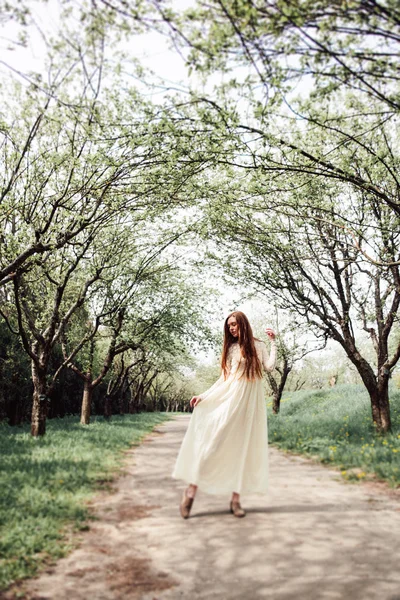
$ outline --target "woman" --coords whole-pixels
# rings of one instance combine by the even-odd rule
[[[224,326],[224,339],[221,363],[222,372],[220,378],[209,390],[191,399],[190,404],[194,409],[173,470],[172,478],[184,480],[190,486],[184,491],[180,511],[183,518],[188,519],[197,488],[211,494],[233,493],[229,509],[236,517],[244,517],[245,513],[240,504],[240,493],[265,493],[268,486],[268,439],[266,406],[262,378],[262,366],[267,371],[274,370],[276,359],[275,334],[272,329],[265,329],[271,341],[271,352],[269,356],[265,343],[253,337],[251,326],[245,314],[237,310],[228,316]]]

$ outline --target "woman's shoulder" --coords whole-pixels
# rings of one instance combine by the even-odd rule
[[[256,347],[261,349],[266,346],[265,342],[261,340],[258,338],[254,338],[254,343]]]

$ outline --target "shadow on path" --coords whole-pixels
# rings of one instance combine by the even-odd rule
[[[270,491],[268,495],[245,496],[240,500],[248,515],[243,519],[237,519],[229,511],[229,497],[208,495],[198,491],[189,520],[183,520],[179,513],[179,504],[185,483],[172,480],[171,473],[190,415],[175,415],[172,420],[161,425],[138,446],[127,452],[124,474],[116,483],[116,494],[100,494],[93,505],[98,519],[83,537],[81,547],[27,586],[27,597],[36,600],[160,600],[168,599],[273,600],[400,600],[400,577],[398,544],[400,537],[400,500],[392,494],[377,491],[367,484],[351,485],[340,482],[337,472],[305,459],[286,455],[270,447]]]

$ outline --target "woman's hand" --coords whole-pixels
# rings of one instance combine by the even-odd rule
[[[193,409],[201,400],[200,396],[193,396],[191,400],[190,401],[190,405]]]
[[[275,332],[270,328],[266,328],[265,332],[271,340],[275,340],[276,336]]]

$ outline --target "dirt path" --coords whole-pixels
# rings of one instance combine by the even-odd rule
[[[274,449],[270,450],[271,490],[267,496],[242,497],[242,505],[248,510],[245,519],[236,519],[228,510],[229,498],[198,493],[190,520],[180,518],[178,507],[184,485],[169,477],[190,416],[184,415],[159,426],[140,446],[129,451],[124,475],[116,483],[116,493],[97,497],[95,509],[98,519],[83,536],[80,548],[39,577],[24,586],[28,597],[33,600],[142,600],[187,599],[255,600],[259,599],[292,600],[350,599],[355,600],[400,600],[400,498],[398,493],[381,490],[374,484],[351,485],[341,482],[338,473],[300,457],[286,455]]]

